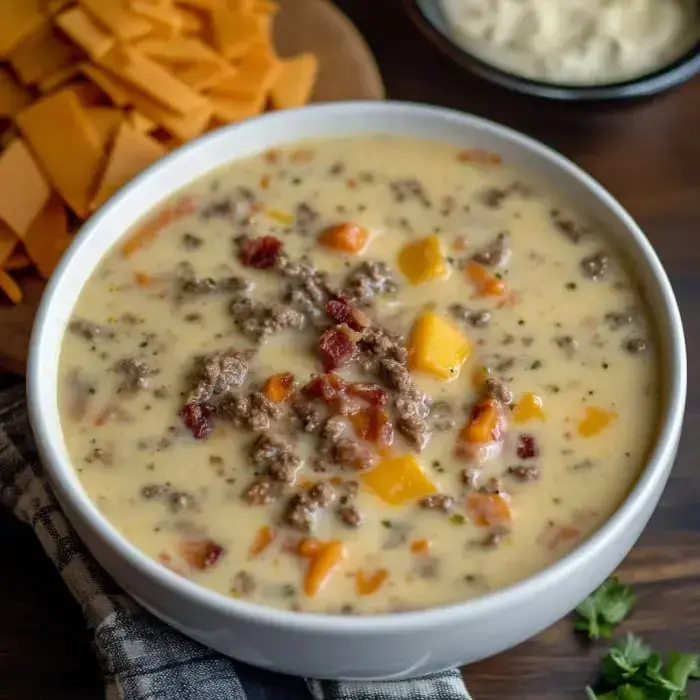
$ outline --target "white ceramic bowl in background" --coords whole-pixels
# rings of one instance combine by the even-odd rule
[[[273,113],[212,133],[176,151],[140,175],[87,222],[52,277],[37,315],[30,349],[28,387],[31,422],[46,470],[62,508],[95,557],[123,588],[158,617],[193,638],[225,654],[264,668],[318,678],[385,679],[415,676],[487,657],[521,642],[561,618],[608,576],[631,548],[653,512],[672,467],[680,435],[686,392],[686,361],[682,325],[670,284],[649,242],[631,218],[601,186],[566,159],[529,138],[479,118],[452,111],[407,103],[375,102],[347,102]],[[469,602],[422,611],[368,617],[334,616],[283,611],[229,598],[196,585],[154,562],[129,543],[101,514],[82,487],[73,468],[62,436],[57,401],[57,376],[62,337],[78,295],[100,259],[137,220],[188,183],[233,160],[302,139],[325,136],[384,133],[448,141],[461,148],[477,147],[501,153],[507,162],[542,177],[591,216],[601,221],[631,260],[658,324],[663,386],[659,434],[643,474],[624,504],[601,529],[560,561],[520,583]]]

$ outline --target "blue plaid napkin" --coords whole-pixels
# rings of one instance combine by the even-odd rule
[[[107,700],[300,700],[304,698],[319,700],[470,700],[457,669],[408,681],[374,682],[333,682],[296,678],[254,668],[223,656],[181,635],[156,619],[129,598],[99,566],[83,546],[62,512],[43,475],[29,426],[23,386],[0,391],[0,502],[33,528],[41,544],[82,609],[90,629],[94,631],[94,644],[105,679]]]

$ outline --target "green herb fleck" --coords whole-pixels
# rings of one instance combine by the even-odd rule
[[[462,514],[456,513],[452,515],[451,515],[449,519],[452,524],[458,525],[462,525],[466,523],[466,517]]]
[[[609,637],[617,624],[627,617],[636,601],[636,597],[631,588],[621,583],[615,578],[609,578],[575,609],[579,617],[574,624],[576,630],[586,632],[590,639],[597,639],[601,637]]]
[[[672,651],[668,656],[666,662],[637,636],[628,634],[624,639],[616,643],[608,652],[603,661],[602,678],[597,691],[587,686],[586,693],[587,700],[690,700],[685,688],[689,679],[700,677],[700,657],[695,654],[683,654]]]

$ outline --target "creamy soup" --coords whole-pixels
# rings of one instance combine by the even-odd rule
[[[643,300],[602,231],[537,181],[506,166],[496,154],[395,137],[324,139],[238,161],[190,186],[140,224],[100,263],[81,295],[65,335],[60,364],[60,406],[65,442],[84,487],[103,513],[128,540],[166,567],[220,593],[286,609],[361,614],[421,608],[468,599],[519,581],[563,556],[608,519],[636,481],[657,428],[657,369],[653,337]]]

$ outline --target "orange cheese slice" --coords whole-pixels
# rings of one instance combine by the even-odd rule
[[[152,25],[147,19],[131,12],[118,0],[79,0],[79,5],[96,21],[119,39],[128,42],[149,34],[152,30]]]
[[[250,48],[239,64],[236,74],[225,76],[209,88],[212,95],[225,97],[230,99],[246,101],[253,100],[266,100],[268,91],[277,79],[282,69],[281,63],[273,54],[268,45],[263,41],[256,41]]]
[[[70,65],[78,63],[81,57],[80,53],[70,41],[55,30],[49,24],[45,24],[28,36],[10,53],[9,58],[11,65],[20,79],[27,84],[37,83],[44,77]],[[0,17],[0,22],[5,21]]]
[[[117,133],[101,183],[90,206],[94,210],[101,206],[119,189],[139,173],[163,156],[168,151],[155,140],[135,129],[127,123],[122,123]]]
[[[108,73],[93,64],[85,63],[81,67],[81,72],[104,92],[116,106],[124,106],[129,104],[129,92],[122,83],[116,80]]]
[[[137,110],[131,110],[128,114],[127,119],[131,126],[143,133],[148,133],[156,128],[156,124],[150,119]]]
[[[147,38],[137,43],[136,48],[144,54],[157,61],[168,64],[179,64],[208,63],[218,66],[225,65],[225,61],[214,51],[203,42],[196,38],[184,36],[180,36],[167,40]]]
[[[86,110],[87,117],[98,135],[103,149],[106,149],[115,134],[123,119],[123,113],[119,109],[108,107],[96,106]]]
[[[21,302],[23,297],[22,290],[13,278],[4,270],[0,268],[0,288],[15,305]]]
[[[75,96],[80,104],[84,106],[90,106],[104,102],[104,91],[93,82],[83,81],[78,81],[65,86],[61,91],[68,92],[72,92]],[[81,67],[79,72],[83,73],[83,68]]]
[[[37,102],[17,115],[17,124],[53,187],[77,215],[85,218],[89,212],[89,205],[95,181],[103,161],[103,151],[99,136],[90,122],[84,109],[73,91],[63,90]]]
[[[39,81],[38,86],[39,90],[43,93],[51,92],[72,79],[80,75],[81,67],[81,63],[73,63],[62,68],[52,73],[48,74]]]
[[[200,92],[206,90],[217,83],[227,78],[231,78],[235,73],[236,69],[228,64],[222,66],[209,63],[199,63],[175,69],[175,73],[180,80],[191,88]]]
[[[209,18],[201,11],[184,7],[180,7],[175,10],[180,17],[182,29],[182,34],[190,36],[195,36],[203,38],[206,33],[208,39],[209,27]]]
[[[32,261],[23,250],[15,250],[1,266],[7,271],[15,271],[24,269],[32,265]]]
[[[279,12],[280,8],[279,4],[271,0],[254,0],[252,7],[252,12],[257,15],[268,16],[273,16]]]
[[[31,226],[23,240],[24,248],[40,275],[46,279],[50,276],[72,239],[68,231],[67,217],[65,207],[58,197],[53,196]]]
[[[93,18],[79,6],[75,6],[58,15],[55,19],[56,23],[64,33],[92,58],[98,58],[104,55],[114,47],[116,39],[102,28]]]
[[[127,94],[127,101],[141,113],[155,124],[165,130],[180,141],[184,142],[197,137],[205,131],[210,121],[212,114],[212,106],[207,99],[203,108],[193,110],[185,114],[180,114],[164,107],[149,96],[124,83],[116,77],[111,77]]]
[[[243,14],[230,8],[225,2],[219,1],[216,6],[213,13],[214,40],[219,52],[226,58],[230,60],[238,59],[246,53],[254,41],[259,38],[260,28],[258,21],[252,14]]]
[[[152,3],[145,0],[132,0],[129,5],[130,10],[137,15],[141,15],[150,21],[155,32],[161,36],[166,37],[174,37],[182,28],[182,19],[179,13],[173,12],[171,8],[166,5],[161,5]]]
[[[0,58],[7,58],[11,51],[17,47],[23,39],[39,29],[46,21],[41,11],[41,0],[0,0]]]
[[[224,97],[212,97],[211,100],[216,118],[223,123],[234,123],[259,114],[264,110],[265,95],[262,94],[248,100],[240,100],[228,99]]]
[[[315,84],[318,72],[318,59],[314,54],[306,53],[283,61],[281,71],[271,87],[270,96],[272,104],[275,109],[285,109],[302,106],[308,102]]]
[[[169,109],[182,114],[205,107],[207,103],[203,97],[179,80],[163,67],[135,49],[126,47],[111,51],[96,62],[113,76],[118,76],[121,81],[132,86],[147,95],[156,102]]]
[[[12,117],[18,112],[30,104],[32,97],[29,91],[19,84],[8,70],[4,67],[0,67],[0,117]]]
[[[40,0],[41,10],[44,15],[48,17],[53,17],[63,11],[68,6],[73,4],[75,0]]]
[[[28,148],[21,139],[15,138],[0,156],[0,217],[9,227],[18,238],[23,238],[33,221],[44,207],[50,196],[49,186]]]
[[[18,243],[18,239],[13,233],[7,225],[0,221],[0,269],[4,266],[5,262],[10,258]]]

